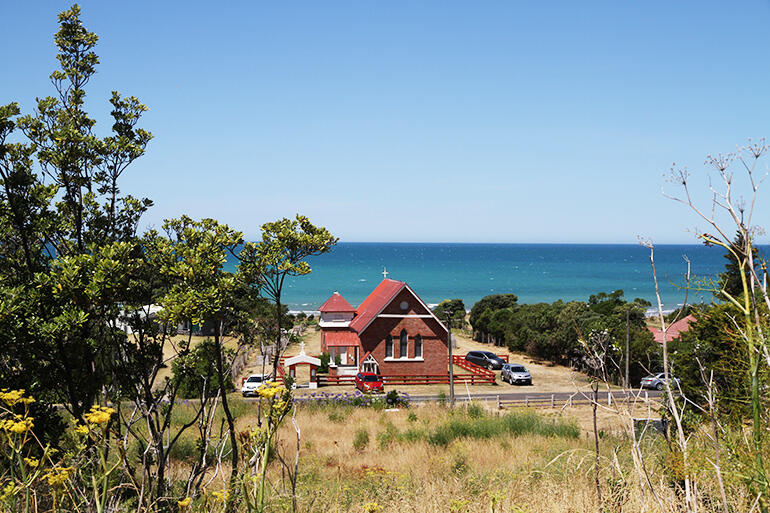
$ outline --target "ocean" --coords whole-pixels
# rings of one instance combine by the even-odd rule
[[[445,299],[462,298],[467,308],[488,294],[511,293],[518,295],[519,303],[552,302],[558,300],[587,300],[591,294],[623,290],[627,299],[642,298],[655,304],[654,282],[649,259],[649,250],[639,245],[573,244],[383,243],[347,243],[340,243],[329,253],[309,258],[312,274],[290,279],[284,288],[284,301],[292,311],[314,311],[335,291],[339,291],[352,305],[357,306],[383,278],[383,270],[387,269],[389,278],[407,282],[426,303],[433,305]],[[692,275],[700,279],[714,278],[723,271],[726,260],[721,249],[699,245],[657,245],[655,249],[655,263],[665,309],[674,309],[685,300],[686,258],[690,260]],[[712,293],[690,290],[688,303],[712,301]]]

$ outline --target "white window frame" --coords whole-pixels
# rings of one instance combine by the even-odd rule
[[[402,329],[399,338],[399,359],[408,359],[408,352],[409,338],[407,333],[405,329]]]
[[[421,334],[417,334],[414,338],[414,359],[418,359],[423,357],[423,338]],[[418,352],[418,347],[419,349],[419,355]]]

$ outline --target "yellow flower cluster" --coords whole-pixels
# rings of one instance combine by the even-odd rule
[[[267,399],[271,399],[277,395],[282,396],[286,389],[281,382],[273,381],[258,389],[258,394],[259,396]]]
[[[77,425],[75,428],[75,432],[80,435],[87,435],[90,431],[87,425]]]
[[[85,414],[84,416],[87,422],[91,424],[105,424],[109,421],[111,417],[115,412],[114,408],[96,406],[92,406],[90,412]]]
[[[29,467],[37,468],[40,462],[37,458],[31,457],[26,457],[25,456],[24,461]]]
[[[73,467],[54,467],[44,476],[47,480],[50,486],[55,487],[60,487],[69,479],[71,471],[73,470]]]
[[[3,488],[0,494],[0,500],[6,500],[16,495],[21,489],[12,482],[8,482]]]
[[[34,426],[32,417],[23,417],[20,415],[15,415],[14,419],[7,419],[0,422],[0,428],[6,431],[9,431],[17,434],[21,434],[31,430]]]
[[[7,405],[11,407],[19,403],[26,405],[28,405],[36,401],[31,397],[24,397],[25,389],[9,390],[5,388],[0,391],[0,400],[4,402]]]
[[[366,513],[376,513],[382,510],[382,508],[378,503],[374,502],[370,502],[363,505],[363,512]]]
[[[227,493],[226,491],[220,492],[216,491],[212,491],[211,493],[210,491],[211,496],[215,499],[215,501],[221,502],[225,502],[227,498]]]
[[[186,498],[180,501],[177,501],[178,507],[181,508],[185,508],[189,506],[191,502],[191,498],[190,497],[186,497]]]

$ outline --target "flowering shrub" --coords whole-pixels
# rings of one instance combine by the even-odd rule
[[[25,390],[11,390],[3,389],[0,393],[0,479],[0,509],[4,511],[38,511],[41,502],[52,504],[53,510],[81,510],[84,505],[95,507],[97,512],[104,512],[110,495],[109,486],[112,475],[121,464],[120,458],[108,458],[111,443],[108,428],[115,410],[108,407],[93,406],[83,417],[85,424],[75,424],[72,431],[75,436],[73,449],[62,453],[41,443],[33,431],[35,424],[29,408],[36,400],[25,394]]]

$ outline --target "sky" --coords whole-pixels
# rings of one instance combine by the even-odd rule
[[[658,243],[695,243],[695,231],[707,228],[687,207],[664,197],[660,190],[679,192],[663,178],[673,164],[691,169],[693,198],[709,210],[709,169],[704,163],[708,154],[726,153],[770,133],[769,1],[567,1],[519,2],[387,1],[205,2],[187,1],[82,2],[84,25],[100,36],[98,73],[88,85],[87,109],[98,120],[97,133],[108,136],[110,90],[136,96],[150,108],[140,124],[155,135],[144,156],[125,173],[123,191],[155,200],[142,227],[159,227],[165,217],[214,217],[256,239],[262,223],[301,212],[345,241],[634,243],[640,234]],[[19,2],[0,0],[0,105],[16,100],[26,113],[34,109],[35,99],[55,93],[48,78],[57,65],[53,40],[59,12],[71,4],[60,1]],[[769,212],[760,200],[756,220],[761,225]]]

